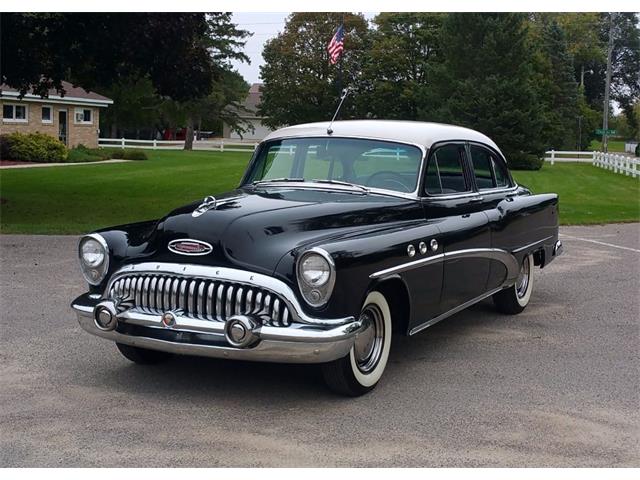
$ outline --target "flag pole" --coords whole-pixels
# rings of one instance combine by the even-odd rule
[[[344,50],[340,55],[339,60],[338,58],[339,63],[338,74],[338,93],[341,97],[342,93],[343,75],[343,62]],[[343,38],[346,38],[346,32],[344,29],[344,22],[345,16],[343,12],[342,16],[341,23],[343,30]]]

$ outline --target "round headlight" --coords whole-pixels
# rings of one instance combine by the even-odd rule
[[[105,253],[104,249],[100,243],[96,240],[92,238],[87,238],[81,245],[81,256],[82,260],[87,266],[94,267],[99,265],[103,262],[105,257]]]
[[[318,248],[314,248],[302,254],[298,261],[297,274],[300,291],[305,301],[310,305],[316,307],[322,306],[326,304],[332,292],[335,281],[335,269],[333,261],[330,255],[322,249]]]
[[[78,253],[82,272],[85,279],[90,285],[97,285],[101,283],[107,273],[109,265],[109,256],[107,243],[101,235],[97,234],[91,234],[84,237],[80,240]]]
[[[330,266],[327,260],[318,254],[309,254],[302,260],[301,271],[303,281],[308,285],[312,287],[320,287],[326,284],[329,279],[331,270]]]

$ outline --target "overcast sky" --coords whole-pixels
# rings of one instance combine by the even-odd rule
[[[263,63],[262,52],[265,42],[284,30],[285,21],[290,12],[286,12],[276,13],[272,12],[264,13],[247,13],[233,13],[233,22],[237,24],[239,28],[253,32],[253,36],[249,38],[245,46],[245,52],[252,62],[250,64],[235,61],[232,63],[248,83],[255,83],[260,81],[259,67]],[[372,19],[376,13],[364,13],[366,19]]]

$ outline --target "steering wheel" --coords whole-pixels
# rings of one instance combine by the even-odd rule
[[[411,189],[403,181],[402,176],[392,171],[380,171],[373,174],[368,178],[366,182],[366,186],[376,187],[373,185],[375,177],[383,177],[378,180],[378,187],[383,188],[380,184],[388,183],[397,186],[396,188],[391,188],[394,190],[398,190],[404,192],[411,192]]]

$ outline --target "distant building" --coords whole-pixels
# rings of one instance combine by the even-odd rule
[[[248,110],[249,113],[241,112],[239,116],[250,123],[254,127],[254,132],[248,131],[242,134],[242,139],[247,140],[257,141],[261,140],[274,130],[262,124],[264,117],[258,115],[257,110],[261,100],[262,91],[261,93],[262,84],[258,83],[253,83],[250,88],[248,95],[243,103],[244,107]],[[223,125],[223,138],[240,139],[240,134],[231,131],[230,127],[226,124]]]
[[[43,98],[38,95],[27,93],[21,100],[17,90],[6,85],[0,85],[0,104],[2,111],[1,133],[11,133],[15,132],[28,133],[38,132],[47,134],[59,139],[69,147],[73,147],[80,144],[93,148],[98,147],[99,125],[99,110],[113,104],[112,100],[96,93],[87,91],[79,87],[75,87],[69,82],[63,81],[62,85],[66,94],[62,98],[56,90],[50,90],[48,98]]]

